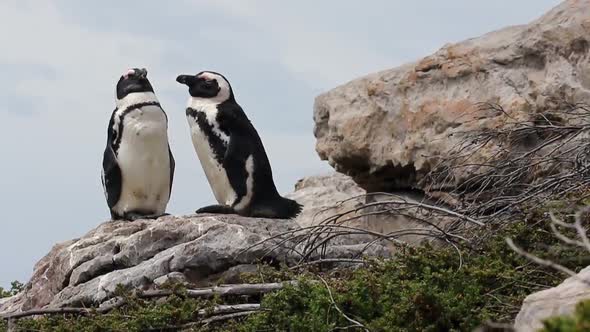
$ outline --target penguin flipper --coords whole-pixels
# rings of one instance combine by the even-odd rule
[[[230,184],[236,195],[236,202],[238,201],[247,194],[246,180],[248,177],[248,173],[246,169],[246,161],[249,155],[248,146],[243,142],[247,141],[235,133],[230,135],[228,146],[225,153],[223,161],[223,167],[225,170]]]
[[[173,156],[169,145],[168,144],[169,156],[170,174],[170,181],[169,200],[172,192],[172,187],[174,175],[175,167],[175,160]]]
[[[113,150],[110,145],[107,145],[103,157],[102,182],[105,194],[109,208],[112,209],[116,205],[119,200],[121,194],[122,178],[121,170],[118,164],[116,156]]]
[[[202,213],[223,214],[236,214],[236,212],[232,207],[225,205],[210,205],[198,209],[195,213],[199,214]]]
[[[234,104],[229,107],[225,107],[219,110],[219,115],[218,113],[217,120],[221,127],[228,129],[232,132],[241,131],[251,132],[251,131],[255,130],[253,126],[247,116],[243,110],[238,104]]]

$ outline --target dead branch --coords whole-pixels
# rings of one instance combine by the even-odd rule
[[[457,212],[473,218],[497,221],[519,212],[523,204],[535,205],[552,198],[557,197],[590,185],[587,175],[590,170],[588,159],[590,148],[590,123],[586,104],[568,104],[569,110],[532,114],[529,119],[517,119],[498,105],[482,102],[479,106],[482,117],[475,116],[476,121],[493,117],[505,122],[498,127],[475,126],[474,130],[453,133],[458,140],[457,144],[443,154],[437,156],[439,161],[423,181],[422,185],[433,188],[452,188],[449,193],[461,202],[461,206],[457,206]],[[488,155],[487,160],[474,160],[475,156]],[[463,173],[463,180],[456,177],[459,171]]]
[[[190,289],[180,292],[169,290],[156,290],[146,291],[138,294],[138,297],[143,298],[153,298],[169,296],[175,294],[192,298],[202,298],[211,297],[215,295],[225,296],[238,295],[258,295],[267,293],[281,289],[286,285],[296,285],[298,281],[286,281],[288,282],[274,283],[252,284],[229,284],[197,289]]]
[[[578,277],[577,273],[561,265],[550,260],[544,259],[541,258],[527,252],[520,248],[516,246],[510,238],[506,238],[506,241],[510,248],[518,254],[540,265],[546,266],[562,272],[570,276],[578,279],[586,284],[590,285],[590,280],[582,279]]]
[[[588,213],[586,212],[590,211],[590,207],[586,206],[586,207],[576,212],[574,219],[574,227],[576,230],[578,235],[582,241],[583,244],[587,251],[590,252],[590,241],[586,233],[586,231],[582,225],[581,221],[583,214]]]
[[[574,245],[584,248],[590,253],[590,241],[582,224],[582,216],[590,210],[590,206],[579,209],[574,215],[574,222],[570,223],[560,220],[552,213],[549,213],[551,223],[550,226],[553,233],[558,239],[567,244]],[[547,259],[540,258],[517,247],[510,238],[506,238],[506,241],[513,251],[535,263],[545,266],[547,266],[562,272],[590,286],[590,280],[581,278],[577,273],[559,264]],[[577,235],[581,240],[572,239],[559,231],[557,226],[569,229],[575,229]]]
[[[202,309],[197,312],[201,316],[211,316],[223,314],[228,314],[247,311],[257,311],[261,309],[260,304],[256,303],[251,304],[246,304],[224,305],[220,305],[216,306],[211,309]]]
[[[14,320],[19,319],[24,317],[41,315],[56,314],[67,314],[86,315],[92,312],[91,310],[83,308],[73,308],[66,307],[62,308],[36,309],[23,312],[6,315],[4,315],[0,318],[7,320]]]
[[[378,205],[385,204],[402,204],[410,206],[408,207],[422,208],[435,211],[440,212],[447,215],[456,217],[462,220],[465,220],[471,223],[475,224],[479,226],[484,226],[483,222],[476,220],[463,214],[440,207],[418,202],[410,202],[398,200],[393,200],[389,201],[385,201],[374,203]]]

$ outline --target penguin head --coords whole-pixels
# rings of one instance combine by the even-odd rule
[[[203,71],[195,75],[179,75],[175,81],[188,86],[189,90],[189,94],[193,97],[207,99],[220,103],[229,100],[234,100],[233,91],[229,82],[222,74],[210,71]]]
[[[128,95],[132,93],[150,92],[154,92],[153,88],[147,78],[147,70],[144,68],[140,69],[138,68],[134,68],[126,71],[120,78],[117,84],[116,91],[117,99],[120,100],[124,98]]]

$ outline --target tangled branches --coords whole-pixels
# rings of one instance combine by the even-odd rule
[[[347,199],[327,209],[328,211],[340,210],[335,213],[313,225],[274,235],[244,250],[263,245],[268,253],[280,247],[287,247],[299,257],[298,263],[290,268],[295,269],[300,267],[318,264],[363,264],[363,260],[359,259],[367,250],[374,249],[377,244],[398,246],[406,243],[406,239],[413,237],[437,239],[454,246],[460,242],[467,243],[468,239],[460,235],[462,229],[468,225],[475,226],[484,226],[480,221],[441,206],[432,205],[422,201],[413,200],[403,196],[387,193],[372,193]],[[384,231],[373,230],[366,224],[367,218],[378,217]],[[390,225],[396,223],[391,220],[394,216],[401,218],[401,225]],[[373,196],[379,199],[371,203],[365,202]],[[350,207],[349,203],[355,201],[354,207]]]
[[[443,190],[450,187],[450,193],[460,204],[454,208],[465,215],[490,221],[500,221],[519,212],[524,205],[533,206],[540,204],[549,199],[558,199],[571,192],[587,187],[590,183],[589,173],[590,165],[588,156],[590,152],[590,108],[584,104],[567,104],[565,110],[528,115],[526,119],[520,119],[510,114],[498,105],[485,103],[479,105],[480,116],[475,118],[474,130],[455,133],[459,143],[454,146],[442,157],[424,181],[433,190]],[[479,128],[478,123],[494,117],[495,125]]]

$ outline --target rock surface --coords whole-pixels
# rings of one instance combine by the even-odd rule
[[[553,316],[573,314],[576,304],[582,300],[590,300],[590,285],[580,280],[586,280],[590,282],[590,267],[586,267],[575,277],[571,277],[567,279],[561,284],[555,287],[534,293],[526,297],[515,321],[515,327],[518,332],[529,332],[536,331],[542,327],[542,321]]]
[[[446,45],[433,54],[413,63],[365,76],[338,87],[317,97],[314,106],[315,135],[317,139],[316,149],[321,158],[328,161],[338,171],[352,176],[359,185],[368,191],[390,191],[401,188],[424,188],[430,184],[421,182],[441,155],[457,144],[461,132],[476,128],[490,128],[504,125],[506,119],[501,113],[480,118],[475,113],[479,102],[499,103],[514,119],[529,120],[533,114],[564,108],[565,103],[590,102],[590,58],[588,54],[590,33],[590,0],[570,0],[564,2],[540,18],[526,25],[510,27],[458,43]],[[492,155],[495,149],[482,149],[474,152],[473,162],[482,161]],[[462,179],[466,170],[454,168],[454,178]]]
[[[384,208],[380,206],[361,208],[367,204],[374,205],[379,202],[397,199],[413,203],[426,203],[437,204],[427,200],[421,195],[405,191],[398,191],[393,199],[391,195],[377,194],[366,195],[366,191],[358,186],[349,176],[335,172],[330,174],[309,177],[299,180],[295,186],[295,191],[286,196],[304,205],[303,211],[296,220],[303,228],[317,225],[336,215],[345,214],[337,221],[340,225],[358,228],[382,234],[400,234],[396,239],[410,245],[416,245],[425,240],[430,241],[434,239],[425,235],[436,227],[444,228],[456,219],[441,215],[426,214],[415,208],[408,208],[396,215],[392,213],[374,214]],[[368,235],[354,235],[335,238],[331,243],[354,245],[358,243],[369,242],[376,238]],[[418,220],[428,220],[427,224]],[[389,246],[390,250],[394,250],[395,246]],[[404,230],[413,229],[405,234]]]
[[[295,186],[295,191],[285,196],[297,201],[304,206],[302,212],[296,219],[297,223],[303,227],[316,225],[336,213],[340,213],[358,207],[365,201],[364,197],[358,197],[365,194],[365,190],[362,189],[348,176],[336,172],[324,175],[307,177],[298,181]]]
[[[253,270],[250,264],[262,261],[292,264],[300,258],[292,249],[295,245],[289,241],[277,245],[280,240],[276,239],[257,246],[262,240],[301,228],[294,220],[283,220],[248,218],[232,215],[192,215],[188,216],[166,216],[157,220],[111,221],[104,223],[80,238],[56,244],[47,255],[35,265],[33,275],[23,291],[16,296],[0,301],[0,313],[8,313],[44,307],[95,305],[108,300],[118,284],[141,290],[171,280],[185,280],[196,286],[203,286],[218,280],[229,282],[235,281],[241,272]],[[361,249],[349,246],[331,247],[331,257],[351,257]],[[372,252],[378,254],[387,254],[376,247]]]

